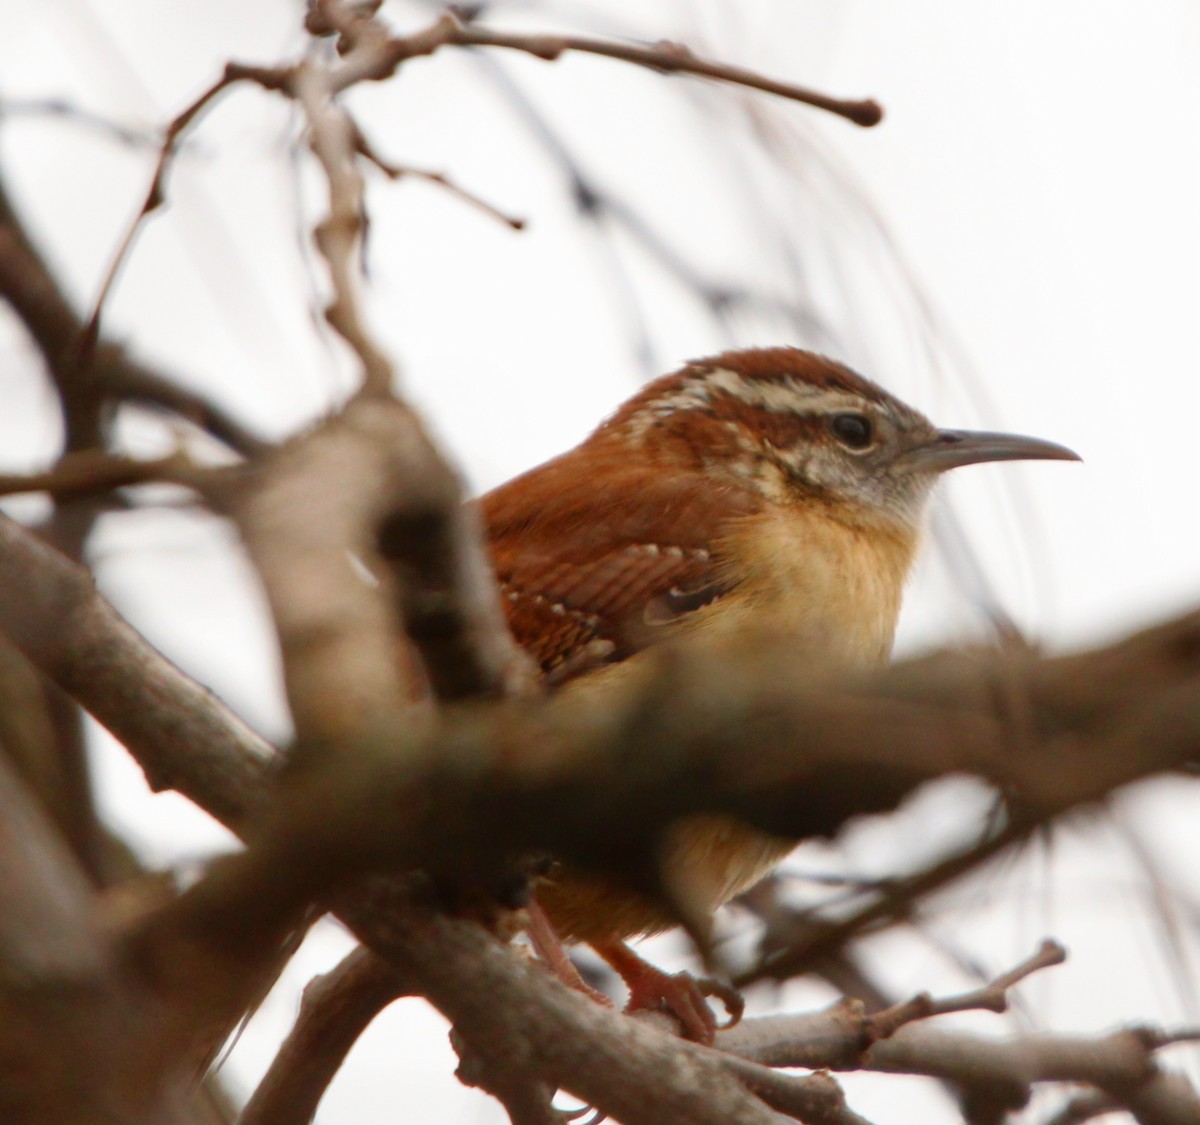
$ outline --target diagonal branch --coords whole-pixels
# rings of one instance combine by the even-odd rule
[[[402,975],[361,946],[329,972],[311,981],[305,988],[297,1021],[242,1113],[238,1125],[306,1125],[314,1119],[319,1101],[357,1039],[381,1010],[410,989]]]

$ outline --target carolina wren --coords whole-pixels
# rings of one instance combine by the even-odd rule
[[[927,502],[940,473],[962,465],[1008,459],[1079,459],[1063,446],[1016,435],[937,429],[923,415],[839,363],[797,348],[733,351],[692,363],[643,387],[580,445],[487,494],[482,501],[490,549],[514,637],[538,662],[549,681],[606,676],[605,669],[659,640],[691,632],[717,638],[764,625],[788,632],[825,667],[855,669],[879,664],[889,657],[905,582],[918,549]],[[757,881],[794,846],[719,817],[702,816],[675,824],[664,858],[713,909]],[[565,873],[538,889],[537,901],[563,939],[587,941],[620,968],[615,942],[664,929],[672,922],[655,904],[616,884]]]

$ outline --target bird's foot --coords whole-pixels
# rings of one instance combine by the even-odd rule
[[[532,901],[526,906],[529,918],[528,933],[535,950],[547,967],[559,981],[605,1007],[614,1007],[611,999],[585,981],[569,957],[563,944],[536,901]]]
[[[637,955],[623,942],[595,944],[596,951],[621,975],[629,990],[626,1012],[649,1010],[670,1012],[679,1020],[686,1038],[711,1046],[716,1032],[736,1025],[741,1019],[745,1005],[743,997],[729,985],[711,978],[697,978],[686,972],[668,973],[652,965]],[[719,999],[725,1008],[728,1017],[725,1023],[719,1024],[707,1001],[709,997]]]

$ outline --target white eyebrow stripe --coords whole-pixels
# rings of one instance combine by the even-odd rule
[[[748,379],[727,367],[718,367],[698,380],[708,391],[699,405],[708,405],[712,400],[709,389],[721,391],[747,405],[770,411],[775,414],[826,414],[834,410],[862,409],[863,397],[843,391],[817,386],[790,378],[778,380]],[[685,410],[697,408],[680,401],[673,409]]]

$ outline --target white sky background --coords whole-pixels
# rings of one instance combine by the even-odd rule
[[[771,223],[791,223],[817,306],[836,336],[821,342],[945,424],[1019,430],[1071,444],[1086,464],[979,467],[958,475],[949,489],[1004,606],[1051,647],[1098,639],[1195,603],[1200,560],[1195,420],[1200,414],[1199,15],[1188,1],[1017,0],[1004,6],[929,0],[632,1],[579,4],[511,6],[508,25],[681,38],[710,53],[843,96],[877,96],[888,110],[884,125],[868,131],[754,94],[750,99],[821,145],[872,201],[936,308],[935,368],[889,259],[839,187],[806,155],[797,181],[770,172],[745,139],[735,100],[710,88],[593,59],[537,60],[492,55],[537,103],[600,185],[631,202],[704,276],[785,293],[791,284]],[[379,150],[392,160],[440,170],[532,225],[519,236],[425,184],[372,182],[372,320],[402,366],[405,388],[426,410],[476,490],[489,487],[578,440],[644,377],[594,235],[573,214],[561,176],[469,57],[446,52],[408,66],[399,80],[356,93],[352,103]],[[349,386],[353,368],[313,330],[313,294],[300,254],[321,183],[289,162],[289,112],[279,100],[247,89],[228,96],[201,127],[169,184],[170,209],[149,224],[111,302],[108,323],[144,356],[217,395],[265,432],[282,435],[316,415]],[[1020,959],[1048,932],[1072,944],[1072,962],[1027,990],[1032,1010],[1065,1031],[1136,1018],[1187,1019],[1143,878],[1108,826],[1062,834],[1053,863],[1034,855],[953,898],[936,932],[995,971]],[[299,49],[297,4],[224,0],[1,0],[0,105],[54,96],[131,125],[160,126],[217,74],[225,58],[272,62]],[[102,587],[156,643],[272,736],[286,729],[268,630],[228,534],[209,522],[179,514],[109,518],[98,546]],[[2,167],[81,304],[88,300],[147,183],[153,156],[67,123],[14,113],[0,131]],[[321,1121],[385,1122],[407,1114],[474,1123],[497,1119],[481,1098],[454,1085],[442,1021],[410,1001],[381,1019],[329,1097]],[[201,858],[224,840],[176,798],[145,796],[135,769],[109,749],[98,780],[112,814],[154,858]],[[697,301],[624,236],[618,236],[659,371],[726,345]],[[55,450],[56,424],[22,336],[0,316],[0,472],[43,464]],[[800,862],[870,873],[891,856],[931,857],[976,795],[962,787],[924,798],[909,816],[857,830],[837,857],[812,848]],[[1177,782],[1149,787],[1120,802],[1171,880],[1183,878],[1200,842],[1193,788]],[[901,639],[914,646],[979,628],[969,600],[946,591],[962,573],[930,560],[917,579]],[[925,941],[899,936],[880,946],[886,976],[897,990],[965,983]],[[892,1080],[851,1084],[854,1107],[878,1123],[951,1120],[938,1094],[913,1085],[912,1102],[897,1103]],[[228,1067],[239,1088],[251,1083],[294,1006],[294,992],[274,996]],[[776,322],[738,317],[738,343],[807,342]],[[311,973],[341,947],[329,926],[305,947],[303,967]],[[126,429],[135,452],[161,448],[163,427],[146,419]],[[404,27],[425,19],[418,3],[387,8]],[[797,987],[784,998],[791,1006],[820,998]],[[745,175],[759,185],[759,202],[746,205]]]

